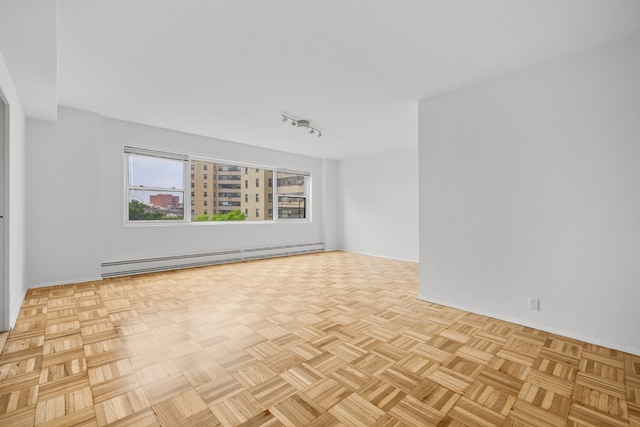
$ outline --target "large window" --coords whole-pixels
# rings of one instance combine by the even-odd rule
[[[183,222],[236,221],[262,221],[308,219],[309,195],[309,174],[223,162],[212,159],[193,158],[184,155],[152,151],[125,146],[127,170],[127,185],[128,221],[153,222],[173,220]],[[218,191],[204,191],[210,184]],[[184,205],[191,206],[190,210],[184,211]],[[212,175],[204,171],[220,172]],[[199,191],[186,191],[187,187]],[[273,205],[277,199],[277,210]],[[260,185],[261,181],[270,185]]]

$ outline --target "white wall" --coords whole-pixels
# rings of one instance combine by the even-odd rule
[[[568,59],[477,86],[425,100],[420,102],[420,298],[462,308],[640,354],[640,80],[640,38],[574,56]],[[528,310],[528,296],[540,298],[540,312]]]
[[[59,107],[57,122],[27,119],[27,280],[28,287],[36,287],[100,279],[101,240],[100,225],[100,115],[74,109]]]
[[[227,250],[290,244],[324,242],[327,229],[324,224],[323,201],[323,161],[318,159],[162,129],[110,119],[103,119],[102,124],[101,166],[102,262],[112,262]],[[125,145],[153,148],[159,150],[171,150],[229,160],[233,160],[311,172],[312,178],[312,222],[273,223],[269,221],[249,223],[221,223],[165,224],[154,226],[124,225],[125,175],[123,149]],[[329,200],[329,204],[336,202]]]
[[[25,268],[25,152],[25,120],[24,111],[21,104],[3,58],[0,53],[0,93],[8,110],[8,129],[5,129],[4,176],[5,187],[4,202],[4,250],[5,254],[4,275],[4,294],[1,326],[5,329],[14,325],[27,289],[24,276]]]
[[[342,239],[340,246],[347,251],[416,262],[418,261],[418,229],[419,225],[418,206],[418,150],[411,150],[343,160],[339,162],[340,208],[342,220],[339,233]]]
[[[27,283],[30,288],[100,279],[102,263],[258,247],[329,241],[331,250],[337,246],[336,222],[337,211],[336,178],[324,182],[325,173],[333,173],[337,168],[337,162],[290,154],[109,119],[103,119],[97,114],[60,106],[58,123],[29,119],[27,123]],[[125,225],[124,145],[170,150],[312,172],[312,222],[271,223],[228,223],[164,224],[155,226]]]

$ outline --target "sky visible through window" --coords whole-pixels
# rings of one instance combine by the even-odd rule
[[[174,189],[183,189],[184,181],[184,162],[179,160],[164,159],[146,156],[135,156],[129,156],[129,185],[133,186],[156,187],[160,187]],[[142,197],[142,202],[149,204],[149,195],[157,193],[157,191],[136,191],[137,196]]]

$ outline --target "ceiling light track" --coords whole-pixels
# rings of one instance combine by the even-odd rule
[[[315,127],[311,126],[309,120],[301,119],[296,119],[287,115],[281,114],[283,123],[286,123],[290,121],[292,126],[300,128],[307,128],[310,135],[317,134],[318,138],[322,137],[322,131]]]

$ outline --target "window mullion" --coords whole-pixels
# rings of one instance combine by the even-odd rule
[[[192,209],[191,184],[191,175],[192,163],[190,159],[185,162],[184,173],[184,178],[183,182],[185,187],[183,199],[183,218],[185,222],[192,222],[192,217],[191,213]],[[189,185],[186,184],[189,183]]]

